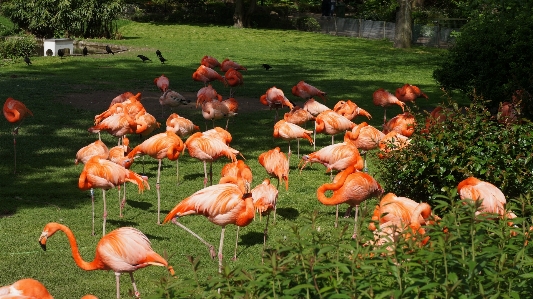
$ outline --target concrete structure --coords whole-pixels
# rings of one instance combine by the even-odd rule
[[[70,51],[70,55],[74,54],[73,40],[68,38],[59,38],[57,39],[46,39],[43,41],[44,51],[44,56],[47,56],[46,52],[49,50],[53,51],[52,52],[52,56],[56,56],[59,49],[63,49],[68,48]]]

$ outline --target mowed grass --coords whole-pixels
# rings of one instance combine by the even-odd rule
[[[302,79],[329,94],[327,105],[331,107],[341,99],[350,99],[374,116],[370,123],[377,127],[381,124],[383,109],[373,105],[371,97],[374,90],[381,87],[392,92],[405,83],[417,84],[431,100],[419,100],[419,106],[433,107],[441,101],[443,95],[431,76],[442,50],[424,48],[394,49],[391,42],[348,38],[293,31],[237,29],[224,27],[176,25],[123,22],[120,31],[125,39],[112,41],[94,40],[105,44],[126,46],[130,50],[113,55],[98,55],[65,57],[32,57],[33,65],[28,66],[21,60],[0,68],[0,94],[2,99],[12,97],[25,103],[35,116],[25,120],[16,138],[16,174],[14,174],[14,152],[12,126],[6,121],[0,122],[0,237],[0,285],[6,285],[24,277],[32,277],[44,283],[55,298],[78,298],[90,292],[101,298],[114,298],[116,281],[111,271],[83,271],[74,264],[65,234],[58,233],[48,240],[48,251],[42,251],[37,241],[44,225],[51,221],[63,223],[73,230],[84,259],[90,261],[102,232],[102,190],[96,190],[96,236],[91,236],[91,204],[89,192],[77,189],[77,181],[83,167],[73,163],[77,150],[95,140],[97,136],[87,132],[98,109],[83,110],[57,100],[73,94],[89,95],[104,91],[119,94],[125,91],[148,93],[158,92],[152,80],[164,73],[170,80],[171,88],[180,92],[196,92],[204,85],[190,79],[204,54],[213,56],[221,61],[227,57],[247,67],[248,71],[243,72],[245,84],[237,89],[235,97],[258,98],[269,88],[275,86],[282,89],[289,98],[299,104],[304,102],[292,96],[289,89]],[[117,189],[107,191],[108,217],[107,232],[123,226],[135,226],[148,236],[155,251],[166,255],[176,271],[176,279],[192,276],[186,256],[200,257],[200,279],[205,280],[217,274],[217,260],[210,260],[207,248],[188,233],[172,224],[157,225],[156,160],[145,156],[144,165],[152,189],[140,195],[132,184],[127,186],[128,199],[123,218],[119,218]],[[291,142],[293,152],[288,191],[280,187],[276,224],[270,226],[267,246],[283,240],[292,225],[304,224],[314,210],[319,210],[319,225],[323,234],[337,234],[333,225],[335,208],[322,206],[316,199],[316,188],[330,179],[322,165],[307,166],[300,174],[297,169],[296,142]],[[259,154],[277,146],[287,153],[287,142],[273,139],[274,111],[263,110],[241,113],[230,122],[229,129],[233,136],[231,146],[241,151],[254,173],[253,187],[268,176],[257,160]],[[203,187],[203,164],[185,153],[179,158],[179,185],[176,180],[176,163],[164,159],[161,182],[162,218],[180,201]],[[227,226],[224,253],[225,264],[230,268],[260,263],[265,219],[257,219],[239,232],[238,260],[232,261],[236,227]],[[148,267],[134,273],[142,297],[154,296],[161,277],[168,275],[164,268]],[[201,216],[187,216],[180,220],[218,248],[220,228]],[[204,121],[198,109],[188,107],[174,110],[204,128]],[[131,284],[127,275],[123,275],[121,281],[121,296],[128,297]],[[214,182],[219,180],[221,167],[229,161],[223,158],[213,164]],[[163,132],[166,118],[156,105],[151,112],[163,124],[156,133]],[[369,202],[363,209],[361,219],[367,222],[374,205]],[[317,136],[317,149],[330,144],[330,136]],[[116,139],[104,132],[102,138],[109,148],[116,144]],[[310,153],[314,148],[306,141],[301,141],[300,153]],[[230,91],[219,82],[212,84],[225,98]],[[157,48],[169,62],[161,65],[155,54]],[[90,99],[96,103],[110,102],[112,98],[95,97]],[[142,164],[138,159],[131,169],[142,173]],[[147,55],[153,62],[141,63],[138,54]],[[137,136],[129,136],[134,147],[142,141]],[[402,111],[394,106],[387,113],[390,117]],[[270,64],[274,68],[267,72],[261,67],[262,62]],[[342,220],[341,225],[353,225],[353,221]],[[357,123],[367,119],[356,118]],[[346,235],[347,242],[352,233]]]

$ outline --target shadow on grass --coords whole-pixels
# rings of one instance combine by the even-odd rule
[[[282,217],[288,220],[294,220],[298,218],[300,214],[299,213],[297,209],[293,208],[277,208],[277,215]]]
[[[148,210],[153,206],[153,204],[148,202],[144,202],[138,201],[128,200],[127,203],[129,205],[132,207],[143,210],[147,211]],[[160,212],[163,213],[163,211]]]
[[[138,226],[139,224],[138,222],[132,221],[122,220],[118,220],[108,219],[107,222],[108,223],[112,225],[117,227],[134,226]]]

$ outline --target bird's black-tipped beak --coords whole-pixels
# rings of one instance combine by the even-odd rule
[[[44,243],[39,242],[40,245],[43,250],[46,251],[46,243],[42,244]]]
[[[47,235],[44,231],[39,238],[39,243],[41,247],[44,251],[46,251],[46,247]]]

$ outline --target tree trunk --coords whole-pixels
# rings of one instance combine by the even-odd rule
[[[243,28],[243,0],[235,0],[235,11],[233,17],[234,23],[234,27],[239,28]]]
[[[256,9],[257,5],[257,0],[250,0],[250,5],[245,16],[245,26],[249,28],[251,27],[251,20],[252,16]]]
[[[395,36],[394,41],[394,48],[410,48],[411,44],[412,34],[412,14],[411,7],[413,0],[398,0],[399,7],[397,7],[396,12]]]

